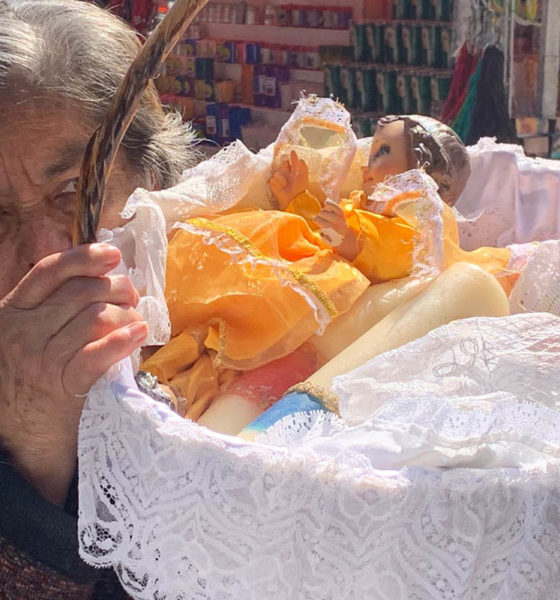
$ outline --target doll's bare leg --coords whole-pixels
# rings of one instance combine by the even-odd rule
[[[405,344],[426,334],[437,327],[457,319],[478,316],[503,316],[509,314],[508,300],[502,288],[494,277],[480,268],[468,263],[456,263],[439,276],[426,290],[395,309],[363,335],[315,373],[307,381],[330,390],[332,379],[336,376],[350,371],[384,352]]]
[[[336,356],[400,305],[409,300],[425,289],[432,280],[407,277],[370,286],[348,311],[329,324],[322,336],[316,335],[309,340],[317,350],[321,365]]]

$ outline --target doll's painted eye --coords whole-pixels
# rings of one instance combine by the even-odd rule
[[[374,156],[375,159],[388,154],[390,153],[390,146],[389,146],[385,144],[381,146],[380,147]]]

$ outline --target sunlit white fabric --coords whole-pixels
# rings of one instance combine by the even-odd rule
[[[499,319],[473,319],[452,324],[398,350],[381,356],[336,383],[343,398],[342,412],[355,420],[353,425],[331,415],[297,415],[279,423],[254,444],[215,434],[176,416],[137,391],[127,362],[114,370],[91,390],[82,419],[79,444],[80,504],[79,535],[82,555],[91,565],[114,566],[128,594],[141,599],[362,599],[452,599],[555,600],[560,598],[560,424],[557,365],[560,337],[560,318],[532,314]]]
[[[559,238],[560,226],[560,161],[527,158],[520,146],[497,144],[492,139],[483,138],[474,146],[468,148],[471,160],[471,174],[466,188],[456,204],[457,209],[467,220],[459,224],[462,247],[468,251],[483,246],[500,246]]]

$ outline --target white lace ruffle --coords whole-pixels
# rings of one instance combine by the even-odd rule
[[[547,312],[560,316],[560,240],[550,240],[537,244],[532,244],[525,248],[526,264],[519,279],[515,285],[510,295],[510,305],[512,313],[527,312]]]
[[[123,218],[129,220],[126,225],[115,230],[101,230],[97,240],[113,244],[121,250],[123,257],[123,262],[115,271],[129,276],[133,284],[140,294],[140,300],[136,308],[149,325],[149,333],[145,345],[160,345],[166,343],[169,339],[171,328],[164,292],[165,284],[165,271],[167,252],[167,240],[165,230],[165,221],[161,208],[148,197],[143,195],[137,190],[128,200],[121,214]]]
[[[312,95],[299,101],[290,117],[280,131],[275,145],[273,167],[278,168],[282,162],[288,158],[291,151],[295,150],[300,159],[304,160],[309,171],[310,181],[317,181],[328,198],[338,201],[348,173],[354,160],[358,146],[358,141],[351,125],[351,115],[342,105],[329,98],[320,98]],[[322,130],[321,143],[314,145],[311,130],[317,133]]]
[[[499,319],[471,319],[446,326],[398,350],[385,354],[338,381],[336,390],[343,395],[342,413],[353,410],[354,426],[331,415],[317,413],[286,418],[253,443],[213,433],[177,416],[135,390],[128,363],[123,363],[92,389],[83,414],[79,445],[80,471],[80,542],[83,559],[96,566],[114,566],[127,592],[137,599],[280,600],[376,599],[560,600],[560,456],[557,365],[560,319],[547,315],[518,315]],[[359,398],[363,417],[357,418],[354,400]]]

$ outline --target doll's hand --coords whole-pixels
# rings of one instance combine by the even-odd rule
[[[336,249],[337,254],[350,261],[354,261],[361,249],[358,238],[352,229],[348,226],[343,212],[339,205],[331,200],[326,200],[324,207],[314,220],[321,228],[319,232],[322,238],[330,245]]]
[[[286,209],[292,200],[307,189],[309,176],[307,165],[303,160],[298,158],[297,154],[291,150],[290,158],[284,161],[277,172],[272,175],[269,181],[270,190],[277,200],[281,210]]]

